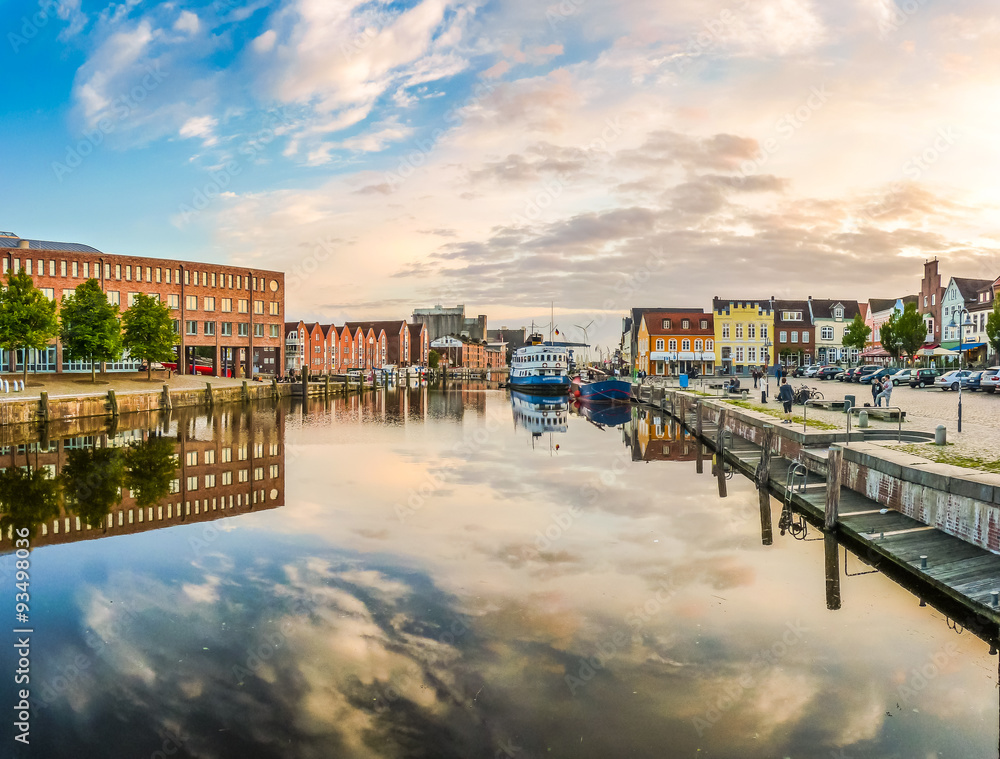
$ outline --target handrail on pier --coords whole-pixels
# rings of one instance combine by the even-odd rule
[[[899,412],[897,419],[898,428],[897,441],[901,443],[901,429],[903,410],[899,407],[883,407],[879,406],[873,407],[863,407],[852,406],[847,413],[847,425],[846,423],[847,437],[846,443],[849,447],[850,442],[851,424],[851,413],[855,412],[866,411],[872,408],[879,408],[887,410],[895,410]]]

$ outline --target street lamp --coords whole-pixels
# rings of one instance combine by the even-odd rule
[[[965,328],[973,326],[969,311],[963,306],[958,309],[957,320],[959,328],[959,335],[960,369],[963,369],[965,363],[963,346],[965,345]],[[962,430],[962,394],[963,376],[958,376],[958,420],[957,429],[960,434]],[[953,324],[957,321],[953,316]],[[962,317],[964,313],[964,320]]]
[[[770,338],[765,338],[764,348],[765,354],[765,365],[764,380],[766,385],[768,381],[768,372],[767,370],[770,365],[771,354],[770,353],[770,348],[774,346],[769,339]]]

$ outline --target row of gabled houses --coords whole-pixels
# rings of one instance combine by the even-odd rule
[[[780,365],[877,363],[888,364],[892,358],[881,346],[881,328],[895,312],[902,312],[908,304],[915,303],[926,324],[925,355],[932,356],[937,348],[959,352],[967,366],[986,365],[992,352],[986,332],[987,322],[1000,288],[1000,278],[988,279],[953,277],[943,286],[937,259],[925,262],[920,294],[864,301],[844,299],[755,299],[714,297],[710,312],[700,308],[633,308],[624,322],[622,352],[626,367],[651,375],[702,374],[749,374],[753,368]],[[859,315],[871,329],[868,345],[862,350],[844,348],[843,339],[847,326]]]
[[[312,374],[344,373],[350,369],[369,369],[390,366],[402,368],[427,365],[431,345],[425,324],[409,324],[404,320],[383,321],[348,322],[343,325],[297,322],[285,322],[285,342],[286,370],[300,373],[306,369]]]
[[[428,367],[431,349],[439,354],[441,367],[462,367],[472,369],[498,369],[506,366],[506,342],[491,343],[462,336],[445,336],[431,340],[426,323],[407,323],[404,319],[361,322],[348,322],[341,326],[302,321],[285,323],[285,342],[286,370],[300,373],[306,369],[313,375],[344,373],[352,369],[367,370],[386,367],[405,369],[411,367]]]

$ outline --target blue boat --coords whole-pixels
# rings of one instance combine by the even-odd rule
[[[580,383],[578,388],[579,392],[578,396],[581,401],[600,402],[630,402],[632,393],[631,383],[621,380],[610,379],[585,383]]]
[[[595,424],[603,426],[617,427],[629,423],[632,417],[632,406],[619,404],[608,405],[604,404],[589,405],[581,402],[580,407],[581,414]]]
[[[549,394],[568,395],[572,383],[567,373],[568,367],[568,355],[565,348],[540,344],[529,344],[517,350],[512,358],[509,381],[510,389],[535,394],[542,393]],[[533,335],[530,340],[540,340],[537,335]]]

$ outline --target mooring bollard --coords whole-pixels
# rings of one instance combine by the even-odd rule
[[[947,437],[947,430],[944,425],[940,425],[936,427],[935,434],[935,445],[942,446],[946,445]]]
[[[920,558],[921,565],[920,568],[923,569],[927,569],[928,565],[928,556],[926,555],[921,555]]]
[[[868,428],[869,424],[869,417],[867,411],[863,410],[859,412],[858,427],[861,428]]]

